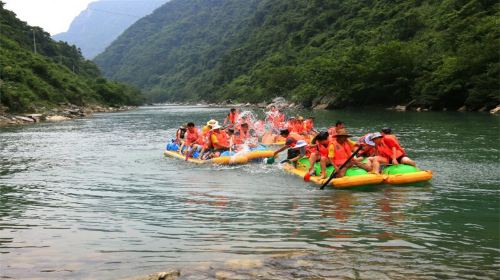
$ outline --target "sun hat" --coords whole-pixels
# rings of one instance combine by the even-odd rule
[[[373,139],[379,138],[383,137],[381,133],[380,132],[376,132],[370,135],[370,140],[373,141]]]
[[[212,130],[220,129],[222,127],[217,123],[212,126]]]
[[[374,146],[375,146],[375,144],[371,139],[371,138],[373,134],[369,134],[364,137],[364,141],[367,145]]]
[[[293,147],[295,148],[299,148],[303,147],[307,145],[307,142],[303,140],[298,140],[300,141],[297,141]]]
[[[333,136],[335,137],[343,136],[347,137],[351,137],[352,136],[348,134],[347,130],[342,128],[343,129],[339,129],[336,131],[336,135]]]
[[[208,121],[207,124],[208,125],[212,126],[217,125],[218,125],[218,121],[213,119],[212,119]]]

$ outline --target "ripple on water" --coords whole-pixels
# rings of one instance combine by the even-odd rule
[[[66,278],[108,279],[149,273],[171,267],[182,269],[181,279],[222,277],[251,279],[334,278],[369,279],[493,279],[498,278],[499,257],[498,202],[498,151],[494,133],[499,124],[479,115],[468,120],[448,115],[415,115],[408,113],[403,123],[399,114],[349,111],[314,112],[319,127],[328,127],[332,119],[348,120],[350,131],[360,133],[388,125],[393,127],[411,156],[416,159],[421,168],[434,170],[434,179],[428,185],[403,187],[381,186],[371,190],[322,190],[282,171],[279,166],[260,163],[242,166],[197,165],[162,157],[164,143],[173,136],[178,125],[189,119],[200,125],[213,117],[221,120],[228,109],[172,106],[143,108],[120,114],[97,114],[94,118],[0,130],[0,258],[2,277],[59,279]],[[470,151],[463,148],[466,141],[476,141],[477,149]],[[464,136],[465,126],[476,131]]]

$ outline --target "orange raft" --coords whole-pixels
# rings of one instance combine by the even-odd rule
[[[207,163],[223,165],[230,165],[245,164],[252,160],[262,158],[272,157],[275,151],[267,150],[256,150],[254,151],[250,151],[241,155],[223,156],[207,160],[203,160],[192,158],[188,158],[187,161],[198,164],[207,164]],[[177,151],[165,150],[164,155],[169,157],[181,159],[186,161],[186,156],[181,154]]]

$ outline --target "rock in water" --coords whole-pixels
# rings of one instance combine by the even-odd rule
[[[497,107],[491,110],[490,109],[490,114],[499,114],[500,112],[500,105],[497,106]]]

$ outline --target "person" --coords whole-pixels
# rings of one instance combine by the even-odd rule
[[[369,133],[364,135],[359,138],[357,144],[358,146],[362,146],[362,150],[358,153],[358,157],[362,157],[367,158],[375,156],[375,152],[376,152],[375,148],[375,144],[371,139],[372,133]]]
[[[287,149],[289,149],[293,147],[297,141],[302,140],[304,140],[305,139],[301,136],[295,133],[291,133],[288,129],[284,129],[280,131],[280,136],[284,137],[285,139],[285,145],[274,152],[274,156],[275,158],[278,154]],[[290,153],[290,151],[287,152]]]
[[[371,135],[370,140],[375,143],[376,151],[376,156],[371,159],[372,163],[372,172],[379,174],[380,172],[380,165],[396,164],[402,164],[400,163],[416,166],[415,162],[408,157],[404,151],[392,138],[388,138],[384,137],[381,133],[377,132]]]
[[[331,137],[327,131],[320,131],[313,139],[311,143],[314,147],[309,158],[310,168],[308,172],[310,176],[315,175],[315,166],[314,166],[317,161],[320,161],[321,171],[321,177],[324,178],[326,177],[326,169],[327,165],[331,165],[333,161],[333,156],[330,152],[330,158],[329,155],[329,151],[333,149],[329,139]]]
[[[275,105],[271,105],[270,110],[271,111],[266,112],[266,122],[271,124],[273,129],[277,130],[281,128],[282,127],[285,120],[285,115],[280,112],[276,107]]]
[[[221,152],[227,151],[230,147],[229,142],[229,137],[225,131],[221,130],[221,126],[217,124],[215,124],[212,128],[210,135],[209,141],[209,145],[212,150],[213,150],[214,154],[214,156],[219,156]]]
[[[384,138],[386,139],[390,138],[390,139],[394,140],[394,141],[398,146],[398,148],[403,150],[403,152],[405,152],[403,148],[402,148],[398,139],[396,136],[397,135],[392,134],[392,129],[387,127],[385,127],[381,129],[381,133]]]
[[[295,118],[294,129],[293,127],[294,132],[295,132],[301,135],[305,135],[306,134],[304,130],[304,118],[301,116],[297,116],[296,120]]]
[[[181,146],[184,144],[185,135],[186,131],[187,130],[185,125],[181,125],[176,132],[176,140],[175,140],[178,145]]]
[[[343,121],[337,120],[337,121],[334,126],[330,127],[328,130],[328,132],[331,138],[332,141],[335,134],[336,134],[337,130],[341,129],[345,129],[345,125]]]
[[[317,152],[314,157],[310,162],[311,164],[310,174],[312,173],[314,167],[313,163],[319,159],[321,168],[321,178],[326,178],[326,167],[329,163],[334,166],[336,173],[336,177],[340,178],[344,176],[347,169],[353,166],[358,166],[365,169],[368,168],[358,160],[354,159],[348,162],[347,161],[351,155],[354,145],[348,138],[351,137],[345,129],[338,129],[333,141],[329,140],[328,132],[324,132],[322,135],[318,134],[316,138],[317,146]],[[339,168],[343,165],[345,166],[341,169]]]
[[[249,146],[254,147],[256,146],[257,142],[256,140],[257,136],[254,130],[253,129],[249,129],[249,127],[248,123],[242,123],[239,130],[237,130],[234,134],[234,144],[240,145],[249,142]]]
[[[304,132],[309,135],[313,135],[318,133],[318,132],[314,127],[314,118],[311,116],[310,116],[306,118],[304,122]]]
[[[231,108],[230,111],[224,120],[224,121],[223,125],[226,126],[226,125],[229,127],[234,127],[238,118],[238,113],[236,108]]]
[[[203,139],[201,132],[196,128],[194,123],[190,121],[187,125],[187,130],[185,134],[185,140],[184,145],[186,148],[186,161],[195,151],[195,150],[203,146],[199,146],[200,142],[202,142],[202,137]]]
[[[297,161],[302,158],[306,156],[308,143],[304,140],[297,140],[289,149],[287,155],[287,160],[295,165],[296,165]]]

